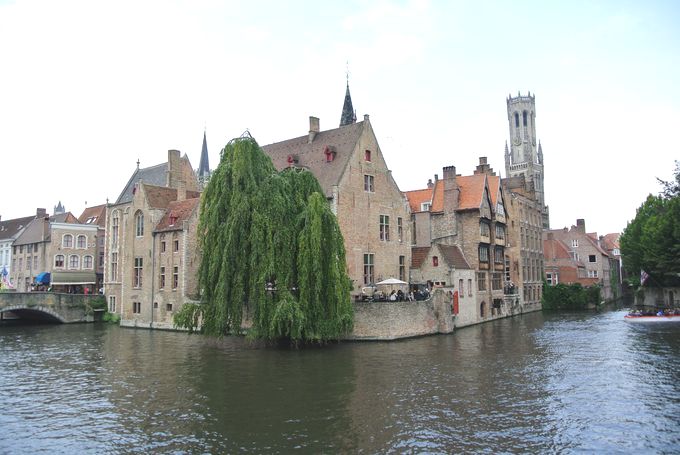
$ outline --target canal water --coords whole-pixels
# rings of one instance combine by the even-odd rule
[[[20,326],[0,325],[0,453],[405,453],[507,452],[574,453],[676,453],[680,451],[680,326],[637,327],[623,321],[624,312],[556,314],[535,313],[461,329],[454,334],[391,342],[340,343],[320,348],[292,349],[255,346],[240,338],[217,340],[181,333],[122,328],[100,324]]]

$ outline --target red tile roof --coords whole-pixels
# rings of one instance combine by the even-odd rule
[[[461,176],[455,178],[460,189],[460,194],[458,208],[459,210],[476,209],[481,208],[487,177],[484,173],[479,175]]]
[[[95,224],[101,227],[105,228],[106,218],[106,205],[104,204],[91,207],[86,207],[78,219],[78,222],[82,224]]]
[[[500,176],[493,176],[489,175],[488,177],[487,175],[490,196],[492,205],[495,209],[500,191]]]
[[[412,247],[412,256],[411,267],[416,269],[420,267],[428,255],[431,247]]]
[[[446,262],[452,267],[456,269],[471,269],[471,268],[465,257],[463,253],[457,245],[441,245],[440,243],[439,248],[443,255]]]
[[[416,190],[404,192],[404,194],[407,198],[410,206],[411,212],[421,212],[421,204],[425,202],[431,202],[433,195],[433,189],[426,189]]]
[[[200,202],[200,198],[193,198],[180,201],[174,201],[170,202],[164,215],[156,227],[155,232],[179,230],[183,230],[183,222],[189,219],[196,210]]]

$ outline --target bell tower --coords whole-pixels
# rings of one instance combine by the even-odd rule
[[[518,93],[517,98],[510,95],[506,99],[510,138],[510,149],[506,143],[505,152],[506,176],[511,177],[523,175],[530,189],[534,190],[538,202],[542,208],[542,223],[544,229],[549,229],[549,211],[545,203],[544,190],[544,175],[543,152],[539,141],[537,145],[535,121],[536,112],[535,107],[535,95],[531,96],[530,91],[525,97]]]

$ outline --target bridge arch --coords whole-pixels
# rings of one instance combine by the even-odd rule
[[[28,307],[24,305],[16,305],[14,306],[7,306],[0,309],[0,314],[11,313],[21,319],[38,320],[42,320],[47,322],[66,323],[62,316],[50,308],[40,306]]]

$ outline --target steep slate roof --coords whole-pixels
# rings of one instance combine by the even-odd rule
[[[439,248],[444,256],[444,258],[449,265],[456,269],[471,269],[469,264],[466,260],[460,248],[456,245],[446,245],[438,244]]]
[[[428,255],[431,247],[412,247],[412,256],[411,267],[416,269],[420,267],[425,259]]]
[[[353,106],[350,94],[349,86],[347,82],[346,92],[341,115],[340,126],[344,126],[352,124],[356,122],[356,117]]]
[[[199,165],[198,174],[201,177],[205,177],[210,171],[209,167],[209,163],[207,145],[206,137],[206,133],[204,130],[204,135],[201,154],[200,157],[200,161]]]
[[[425,202],[430,202],[433,196],[433,189],[428,188],[426,189],[407,191],[403,193],[407,198],[410,206],[411,212],[421,212],[421,204]]]
[[[156,232],[161,232],[179,230],[183,228],[182,223],[190,218],[199,205],[200,201],[200,198],[193,198],[180,201],[176,201],[170,202],[166,211],[166,212],[154,230]]]
[[[105,227],[106,219],[105,212],[106,214],[106,204],[90,207],[85,208],[81,215],[78,218],[78,222],[82,224],[95,224],[103,228]],[[92,220],[89,223],[88,220]]]
[[[34,216],[28,216],[30,217],[25,217],[13,219],[2,221],[0,221],[0,240],[11,239],[20,234],[23,229],[36,217]]]
[[[47,223],[45,223],[45,219],[41,217],[42,218],[34,218],[21,234],[15,241],[14,244],[21,245],[36,243],[50,240],[51,232]],[[54,215],[49,217],[49,222],[78,224],[78,221],[71,212],[67,212]]]
[[[140,180],[145,183],[157,186],[164,186],[166,183],[166,175],[168,168],[167,162],[161,164],[141,169],[137,168],[130,178],[120,195],[116,201],[116,204],[127,202],[130,202],[133,198],[133,189],[135,184]]]
[[[355,149],[364,127],[365,121],[330,130],[317,132],[311,144],[309,141],[309,135],[302,136],[280,142],[267,145],[261,148],[271,159],[277,170],[281,170],[290,166],[287,157],[292,156],[298,158],[295,166],[309,169],[318,180],[327,197],[333,197],[333,186],[338,185],[346,167]],[[332,162],[327,162],[325,151],[326,147],[335,152],[335,157]]]

